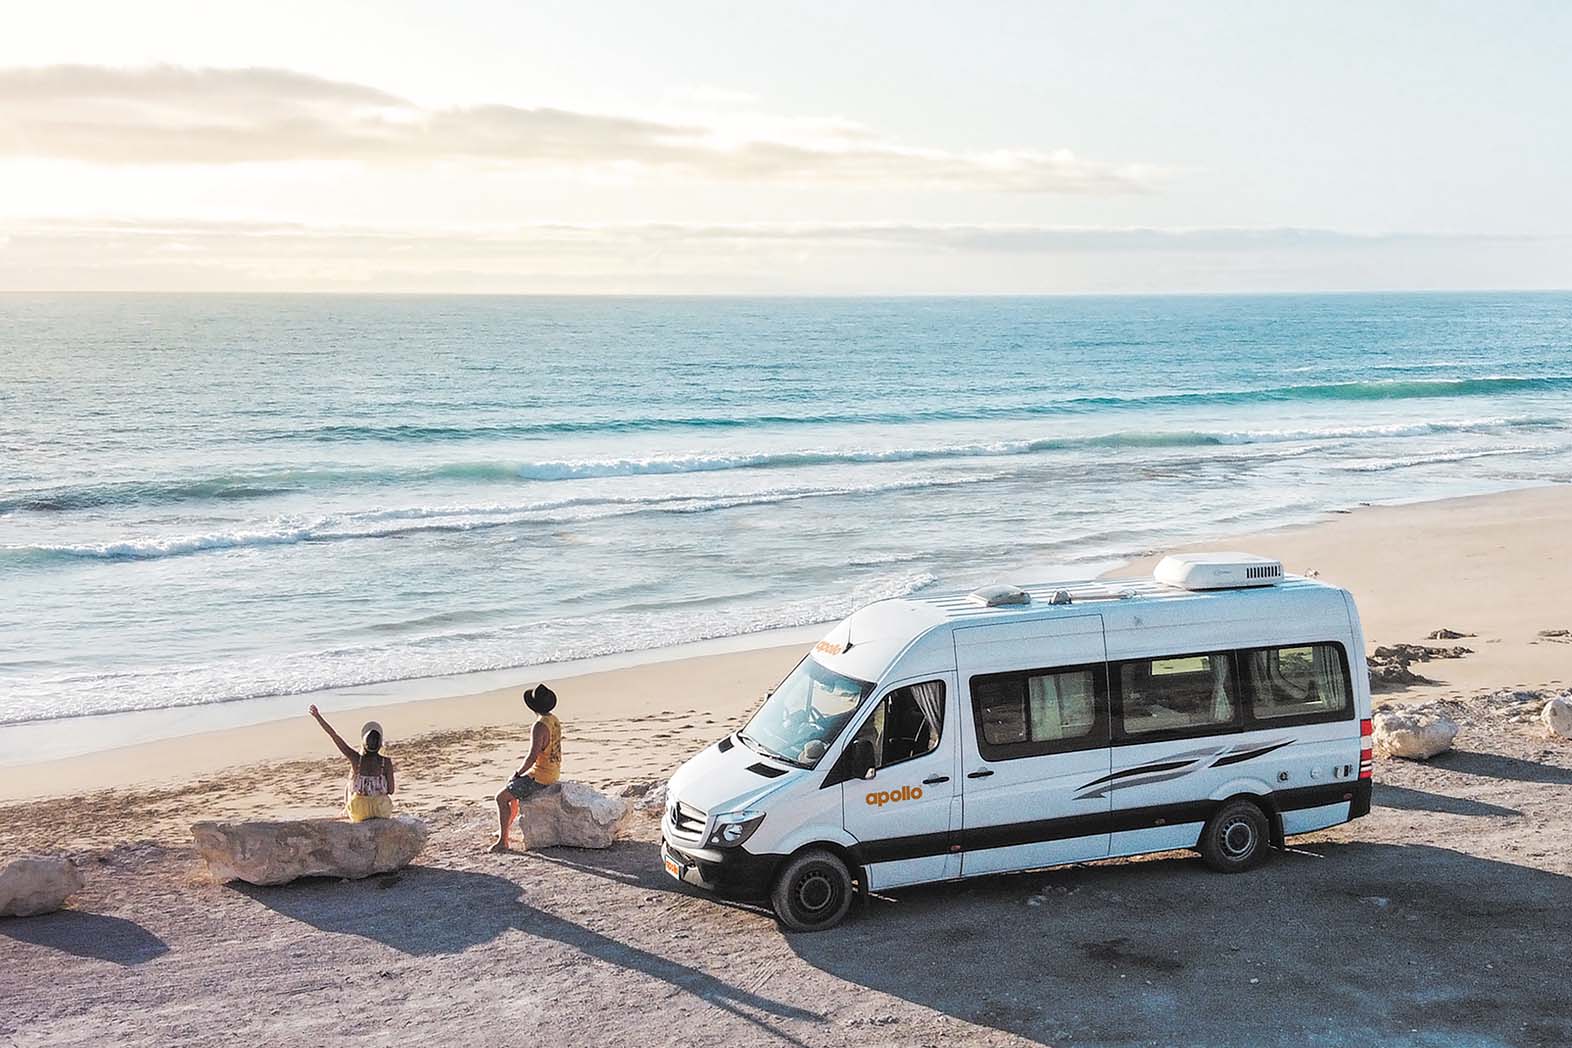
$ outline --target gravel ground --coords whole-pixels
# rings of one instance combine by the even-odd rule
[[[77,853],[90,881],[68,912],[0,922],[0,1045],[285,1045],[427,1043],[439,1045],[1085,1045],[1568,1046],[1572,1036],[1566,969],[1572,928],[1572,747],[1478,699],[1448,705],[1466,723],[1455,750],[1427,764],[1378,761],[1374,813],[1345,827],[1295,840],[1258,871],[1218,876],[1186,853],[915,889],[869,900],[837,931],[786,935],[764,910],[717,901],[675,885],[661,873],[652,820],[611,851],[485,856],[487,813],[450,804],[427,812],[435,833],[418,867],[364,882],[315,880],[272,889],[211,885],[188,847],[155,842]]]

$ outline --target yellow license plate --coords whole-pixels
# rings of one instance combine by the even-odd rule
[[[664,867],[669,874],[673,877],[682,880],[683,868],[679,863],[669,856],[663,856]]]

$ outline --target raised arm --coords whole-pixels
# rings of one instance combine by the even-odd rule
[[[349,746],[344,741],[321,715],[316,705],[312,705],[308,708],[310,714],[330,737],[343,755],[347,759],[353,764],[358,764],[358,753]]]
[[[538,758],[544,753],[550,742],[550,731],[545,724],[537,722],[534,726],[532,733],[532,744],[531,749],[523,764],[515,774],[516,778],[523,777],[531,771]]]

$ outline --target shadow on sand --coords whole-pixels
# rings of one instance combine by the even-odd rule
[[[448,954],[489,942],[514,929],[533,937],[559,942],[596,959],[656,978],[757,1025],[760,1021],[753,1012],[790,1020],[821,1022],[821,1015],[734,986],[709,974],[630,945],[523,903],[517,882],[490,874],[411,866],[398,874],[357,883],[311,877],[282,886],[262,888],[235,882],[230,887],[278,913],[326,932],[361,936],[413,956]],[[395,891],[366,890],[375,885],[418,892],[418,901],[399,905]],[[770,1027],[771,1036],[778,1039],[781,1032]]]
[[[1489,816],[1508,817],[1522,815],[1518,810],[1468,799],[1426,791],[1377,783],[1374,789],[1373,804],[1378,807],[1405,810],[1428,811],[1469,816]]]
[[[17,941],[55,949],[75,956],[106,961],[125,966],[142,964],[170,952],[167,944],[157,936],[132,921],[117,917],[80,911],[64,910],[35,917],[0,920],[0,935]]]
[[[1429,759],[1428,764],[1434,767],[1479,776],[1529,783],[1557,785],[1572,785],[1572,769],[1496,754],[1470,751],[1450,750]]]
[[[1200,1045],[1235,1048],[1287,1045],[1572,1045],[1572,1015],[1564,1005],[1565,948],[1572,939],[1572,878],[1428,846],[1321,843],[1274,855],[1270,864],[1241,876],[1218,876],[1196,859],[1171,858],[1084,867],[907,890],[894,901],[874,900],[864,913],[834,932],[788,937],[795,953],[814,966],[845,980],[969,1021],[1047,1043]]]

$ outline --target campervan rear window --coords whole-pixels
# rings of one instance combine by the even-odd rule
[[[1287,718],[1337,719],[1349,709],[1348,675],[1341,645],[1321,643],[1251,650],[1239,653],[1250,717],[1257,720],[1279,722]]]

